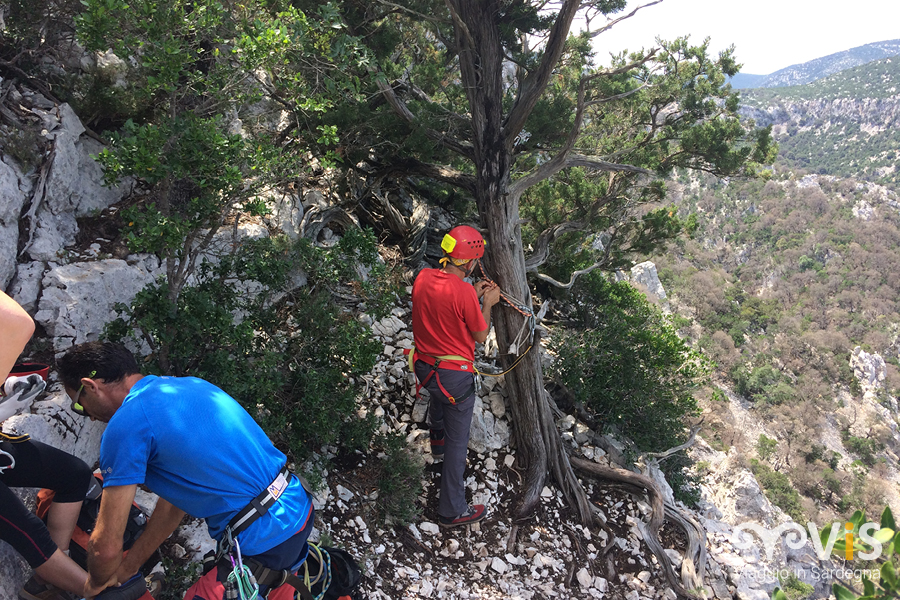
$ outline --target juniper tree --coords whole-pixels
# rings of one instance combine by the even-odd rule
[[[577,274],[624,264],[634,253],[657,247],[685,226],[674,213],[646,209],[666,196],[662,179],[676,168],[696,169],[718,175],[747,174],[773,158],[768,130],[755,130],[737,115],[738,98],[724,82],[739,69],[731,49],[710,58],[707,42],[693,46],[686,37],[633,53],[623,52],[604,65],[591,52],[590,40],[639,10],[614,19],[604,17],[623,11],[625,0],[563,0],[552,5],[522,0],[356,2],[342,2],[341,12],[350,29],[371,51],[372,62],[356,72],[368,94],[366,102],[343,102],[322,121],[336,127],[343,164],[378,178],[403,179],[433,201],[458,207],[470,202],[488,240],[485,267],[504,290],[530,304],[529,275],[560,287],[571,286]],[[534,510],[549,472],[584,521],[590,520],[590,507],[569,465],[547,403],[539,354],[519,348],[501,358],[506,367],[518,363],[506,378],[518,458],[526,473],[516,517],[525,518]],[[522,326],[522,314],[502,309],[493,319],[503,353]],[[601,28],[575,33],[572,27],[579,15],[605,22]],[[573,181],[583,181],[580,195]]]

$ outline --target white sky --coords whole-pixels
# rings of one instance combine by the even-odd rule
[[[657,34],[666,40],[689,33],[692,41],[699,43],[706,37],[711,37],[711,50],[716,53],[732,44],[736,47],[735,55],[743,73],[765,75],[789,66],[869,43],[900,38],[900,0],[854,0],[840,3],[835,0],[665,0],[660,4],[646,7],[593,40],[599,63],[607,63],[610,51],[633,50],[652,45]],[[648,1],[629,0],[626,10],[613,17],[625,14]],[[592,23],[592,29],[597,30],[603,23]]]

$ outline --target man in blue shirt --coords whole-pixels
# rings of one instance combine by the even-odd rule
[[[296,569],[305,559],[314,514],[311,499],[299,480],[284,469],[286,456],[274,447],[260,427],[237,402],[216,386],[198,378],[142,376],[133,355],[120,344],[94,342],[74,347],[59,362],[59,374],[77,412],[108,423],[101,442],[100,463],[105,485],[99,517],[88,547],[88,578],[84,593],[89,598],[105,588],[128,580],[180,523],[186,513],[206,520],[210,536],[219,541],[237,515],[262,498],[267,510],[254,520],[235,537],[241,554],[273,570]],[[123,555],[122,539],[135,493],[139,484],[144,484],[161,497],[144,531],[127,555]]]

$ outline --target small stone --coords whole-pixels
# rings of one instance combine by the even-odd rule
[[[419,529],[423,532],[432,535],[437,535],[440,533],[440,529],[438,525],[434,523],[428,522],[424,522],[419,525]]]
[[[584,588],[590,588],[593,584],[593,577],[590,573],[586,568],[582,568],[577,573],[576,577],[580,585]]]
[[[637,576],[638,579],[642,582],[646,584],[650,579],[652,574],[648,571],[641,571]]]
[[[513,465],[515,461],[515,457],[511,454],[507,454],[504,458],[504,464],[507,468],[511,468]]]
[[[495,571],[500,574],[504,574],[508,569],[508,565],[501,559],[497,557],[494,557],[489,566]]]

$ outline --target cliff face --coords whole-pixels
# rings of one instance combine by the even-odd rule
[[[793,168],[801,168],[820,174],[863,179],[883,184],[896,184],[899,176],[896,170],[900,147],[900,59],[894,57],[860,66],[806,85],[787,88],[749,90],[742,93],[742,114],[762,126],[772,126],[774,136],[780,146],[779,161]]]

